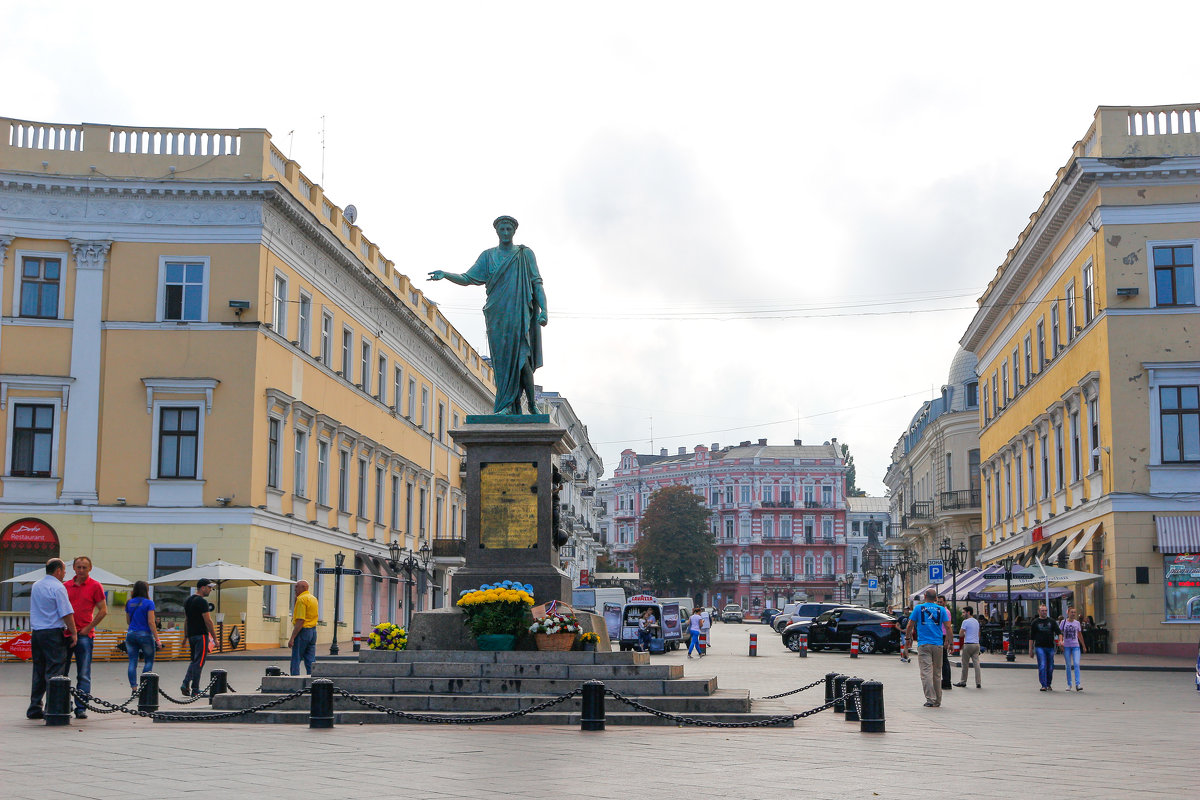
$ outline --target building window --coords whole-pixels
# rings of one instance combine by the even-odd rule
[[[438,405],[437,420],[437,437],[438,441],[444,441],[445,431],[445,405],[439,401]]]
[[[1084,268],[1082,273],[1083,281],[1084,322],[1085,326],[1091,322],[1095,317],[1097,313],[1094,280],[1094,269],[1093,264],[1089,262]]]
[[[1193,250],[1191,245],[1184,246],[1165,246],[1153,248],[1155,276],[1155,305],[1160,306],[1195,305],[1194,271]]]
[[[730,540],[734,538],[734,522],[732,518],[726,518],[724,528],[725,538]]]
[[[55,319],[59,317],[61,266],[62,262],[61,258],[24,256],[22,260],[22,266],[20,296],[20,317]]]
[[[735,562],[733,556],[725,556],[724,561],[725,566],[724,569],[724,578],[729,579],[735,577],[735,571],[734,566]]]
[[[1032,507],[1035,501],[1036,482],[1035,479],[1035,451],[1034,447],[1031,443],[1027,448],[1026,455],[1027,466],[1028,500],[1027,505]]]
[[[995,505],[995,513],[994,524],[998,526],[1002,520],[1001,511],[1001,480],[999,471],[994,472],[994,495],[996,500]]]
[[[332,343],[333,315],[327,312],[322,312],[320,361],[327,367],[331,367],[332,363]]]
[[[1088,409],[1088,420],[1090,433],[1088,446],[1090,454],[1091,472],[1097,472],[1100,468],[1100,446],[1098,420],[1098,402],[1096,398],[1088,399],[1087,407]]]
[[[810,485],[805,485],[802,490],[803,492],[803,500],[806,508],[810,508],[814,506],[815,501],[814,496],[815,496],[814,487]]]
[[[1048,439],[1046,434],[1041,434],[1040,439],[1041,465],[1041,497],[1043,500],[1047,498],[1049,493],[1049,462]]]
[[[741,556],[741,563],[740,576],[748,577],[752,574],[751,569],[752,560],[750,555],[746,554]]]
[[[791,494],[791,486],[780,486],[780,502],[786,507],[790,504],[792,499]]]
[[[374,518],[377,524],[381,524],[384,517],[383,507],[384,501],[384,468],[377,466],[375,472],[375,514]]]
[[[429,428],[429,392],[428,388],[423,386],[421,390],[420,427],[426,430]]]
[[[993,414],[998,415],[1001,407],[999,398],[998,377],[998,373],[994,372],[991,378],[991,397]]]
[[[1033,374],[1032,365],[1032,340],[1031,335],[1027,334],[1024,339],[1023,359],[1025,382],[1027,386],[1031,380]]]
[[[405,530],[406,534],[411,534],[413,530],[413,490],[414,488],[412,483],[406,483],[405,492]]]
[[[1162,463],[1189,463],[1200,462],[1200,386],[1165,386],[1159,388],[1159,403]]]
[[[762,528],[762,537],[765,539],[769,539],[774,537],[774,526],[772,518],[764,515],[761,522]]]
[[[345,450],[339,450],[339,466],[338,507],[339,512],[344,513],[348,513],[349,509],[348,501],[349,461],[350,453]]]
[[[1064,488],[1065,475],[1064,464],[1064,456],[1063,433],[1061,424],[1054,426],[1055,468],[1055,472],[1056,480],[1055,485],[1056,491],[1062,491]]]
[[[751,501],[751,487],[748,485],[740,485],[740,504],[749,504]]]
[[[953,476],[953,460],[952,453],[946,453],[945,458],[945,491],[952,492],[954,487]],[[854,523],[856,534],[858,531],[858,522]]]
[[[814,544],[815,532],[815,518],[811,517],[805,517],[803,523],[805,543],[810,544]]]
[[[263,616],[272,617],[276,615],[276,592],[274,586],[263,586],[263,606],[262,610]],[[277,551],[270,549],[264,549],[264,566],[263,571],[269,574],[275,574],[278,555]]]
[[[1012,475],[1012,465],[1008,463],[1004,463],[1004,519],[1011,518],[1013,514]]]
[[[386,355],[380,354],[377,360],[376,398],[381,402],[386,403],[387,394],[386,389],[386,378],[388,362]]]
[[[159,319],[167,321],[204,321],[206,317],[206,262],[164,261],[160,268],[161,282],[161,303]]]
[[[822,507],[827,508],[832,508],[834,504],[833,499],[833,486],[822,486]]]
[[[1073,278],[1066,288],[1065,310],[1066,314],[1065,320],[1067,329],[1066,333],[1068,343],[1072,342],[1075,337],[1076,321],[1076,309],[1075,286]]]
[[[342,371],[344,379],[353,383],[353,359],[352,355],[353,341],[353,331],[348,327],[344,327],[342,334]]]
[[[427,490],[421,487],[418,491],[418,518],[417,522],[419,537],[421,540],[425,539],[426,529],[427,507]]]
[[[740,520],[740,525],[739,538],[746,541],[749,541],[751,537],[751,521],[748,517]]]
[[[410,376],[408,384],[407,418],[411,420],[414,419],[416,404],[416,380]]]
[[[827,542],[832,541],[834,534],[834,520],[827,517],[822,517],[822,533],[823,537]]]
[[[302,557],[297,555],[290,556],[289,579],[293,581],[298,581],[302,579]]]
[[[360,372],[361,388],[365,393],[370,394],[371,390],[371,357],[372,349],[370,344],[365,339],[361,343],[361,353]]]
[[[152,579],[193,567],[194,550],[189,547],[169,547],[151,546]],[[189,589],[165,586],[154,586],[153,591],[156,616],[183,616],[183,605],[190,593]]]
[[[1163,572],[1165,603],[1165,611],[1164,620],[1169,623],[1178,622],[1194,624],[1197,622],[1194,609],[1197,583],[1200,578],[1200,567],[1197,567],[1195,554],[1168,554],[1163,556]]]
[[[282,336],[286,336],[287,314],[287,280],[283,275],[276,273],[274,280],[273,311],[272,319],[274,330]]]
[[[329,442],[321,439],[318,439],[318,463],[317,486],[317,495],[316,500],[319,505],[328,506],[329,446]]]
[[[395,366],[393,372],[393,383],[392,398],[393,402],[392,406],[395,412],[400,413],[402,397],[402,383],[403,371],[400,366]]]
[[[320,571],[324,566],[324,561],[314,558],[313,565],[314,572],[310,591],[318,602],[318,615],[320,619],[325,617],[323,592],[324,582],[324,576]]]
[[[1080,452],[1080,439],[1079,416],[1078,411],[1073,411],[1070,415],[1071,460],[1071,466],[1072,482],[1079,482],[1081,471]]]
[[[297,428],[295,432],[294,475],[294,494],[302,498],[307,497],[307,444],[308,432]]]
[[[1036,329],[1037,333],[1037,367],[1039,374],[1044,367],[1046,360],[1046,351],[1045,324],[1043,319],[1039,319]]]
[[[162,406],[159,411],[158,473],[157,477],[161,479],[194,479],[198,477],[199,446],[199,423],[200,411],[198,407],[191,406],[185,407]]]
[[[792,518],[786,516],[779,519],[779,533],[781,538],[786,539],[790,539],[792,535]]]
[[[1056,297],[1051,307],[1051,351],[1049,357],[1051,360],[1056,357],[1060,349],[1062,349],[1060,329],[1059,303]]]
[[[773,502],[774,496],[773,486],[769,485],[763,485],[761,489],[763,502],[768,503]]]
[[[14,404],[14,418],[12,432],[12,447],[10,475],[24,477],[50,477],[52,468],[55,407],[50,405]]]
[[[720,491],[715,489],[711,491],[711,505],[716,506],[720,505]]]
[[[390,497],[391,503],[390,514],[391,528],[394,530],[399,530],[400,516],[399,518],[400,510],[399,489],[400,479],[398,475],[391,475],[391,488]]]
[[[357,516],[364,519],[367,517],[367,475],[368,463],[366,458],[359,458],[358,463],[357,504]]]
[[[1006,361],[1001,368],[1001,382],[1002,400],[1006,405],[1010,398],[1009,371],[1009,366]]]
[[[983,410],[984,418],[985,422],[990,421],[991,417],[991,410],[988,395],[985,388]]]
[[[1022,454],[1019,449],[1014,455],[1014,461],[1013,474],[1015,481],[1015,488],[1012,498],[1012,506],[1018,513],[1023,506],[1024,494],[1022,462]]]
[[[281,420],[271,417],[268,421],[268,439],[267,486],[273,488],[279,488]]]
[[[312,297],[302,292],[299,296],[298,317],[298,329],[297,333],[298,347],[306,354],[310,352],[311,343]]]

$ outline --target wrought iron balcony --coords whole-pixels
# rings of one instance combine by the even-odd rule
[[[451,558],[465,558],[466,543],[465,539],[457,538],[459,539],[434,539],[432,542],[432,555],[434,559]]]
[[[932,519],[934,510],[932,501],[916,501],[911,504],[909,517],[913,520],[918,521],[925,521]]]
[[[979,490],[968,489],[942,492],[940,498],[940,502],[942,510],[977,510],[981,508],[981,498]]]

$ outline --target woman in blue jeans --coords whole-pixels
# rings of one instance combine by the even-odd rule
[[[137,581],[134,585],[131,599],[127,603],[125,608],[128,626],[125,640],[128,657],[128,678],[131,689],[137,689],[137,666],[139,655],[144,659],[143,673],[151,672],[156,651],[161,644],[156,628],[155,603],[148,597],[149,589],[147,581]]]

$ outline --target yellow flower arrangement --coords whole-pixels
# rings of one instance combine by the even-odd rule
[[[463,609],[466,623],[476,636],[487,634],[519,634],[525,627],[526,614],[534,602],[532,586],[511,581],[504,581],[494,584],[484,584],[477,589],[461,591],[457,606]]]

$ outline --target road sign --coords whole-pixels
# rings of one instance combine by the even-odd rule
[[[939,583],[944,581],[944,569],[943,564],[940,563],[930,562],[928,566],[928,578],[931,583]]]
[[[333,568],[326,567],[324,568],[319,568],[315,571],[320,574],[336,574],[339,572],[344,575],[362,575],[362,570],[358,569],[333,567]]]
[[[867,585],[868,590],[878,590],[878,578],[872,577],[868,578]]]
[[[1012,580],[1028,580],[1033,579],[1036,577],[1033,573],[1021,572],[1014,572],[1010,574]],[[1007,573],[1001,573],[996,577],[999,579],[1006,579],[1009,577]]]

